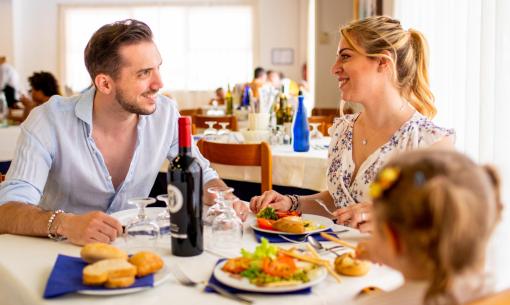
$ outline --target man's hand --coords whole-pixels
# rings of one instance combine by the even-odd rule
[[[367,202],[365,203],[353,204],[347,207],[338,209],[332,213],[336,216],[337,224],[343,225],[359,229],[362,232],[372,232],[372,204]]]
[[[261,196],[255,196],[251,198],[250,203],[250,208],[253,213],[257,213],[266,207],[270,206],[277,210],[285,211],[289,210],[292,204],[291,200],[286,196],[282,195],[275,191],[272,190],[264,192]]]
[[[68,238],[71,243],[78,245],[82,245],[93,242],[100,242],[109,243],[113,241],[122,234],[122,225],[114,218],[100,211],[94,211],[81,215],[67,214],[63,214],[59,225],[58,233]]]

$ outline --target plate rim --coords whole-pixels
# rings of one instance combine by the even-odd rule
[[[265,293],[276,293],[293,292],[312,287],[318,284],[323,281],[327,277],[328,273],[324,267],[319,267],[321,274],[314,279],[309,281],[309,282],[294,286],[270,287],[263,287],[257,286],[248,282],[249,286],[248,287],[240,286],[234,286],[224,281],[221,276],[217,276],[221,272],[225,276],[229,276],[226,271],[221,270],[222,266],[228,261],[226,260],[217,264],[214,269],[213,272],[214,277],[221,283],[229,287],[241,290],[250,292]],[[241,281],[237,280],[241,283]]]
[[[125,288],[117,289],[112,289],[98,290],[88,289],[80,290],[76,291],[76,293],[85,295],[89,295],[104,296],[126,294],[135,293],[144,290],[156,287],[160,285],[169,279],[171,275],[169,267],[165,264],[162,270],[160,270],[154,274],[154,281],[153,286]],[[158,280],[155,278],[159,274]]]
[[[325,231],[332,227],[334,224],[332,220],[324,216],[312,214],[302,214],[301,217],[305,216],[307,217],[311,216],[313,217],[322,218],[328,221],[329,225],[324,228],[321,228],[307,232],[303,233],[294,233],[279,231],[263,229],[256,226],[257,222],[257,218],[256,218],[250,223],[250,227],[254,230],[261,232],[268,233],[276,235],[290,235],[297,236],[301,235],[314,234]]]

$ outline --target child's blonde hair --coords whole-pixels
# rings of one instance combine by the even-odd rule
[[[385,57],[392,63],[394,81],[399,89],[401,94],[417,111],[430,118],[434,117],[437,111],[434,105],[434,97],[429,87],[428,70],[427,72],[428,60],[428,46],[425,38],[421,32],[412,29],[404,30],[399,21],[385,16],[375,16],[360,20],[353,21],[341,28],[340,32],[343,38],[359,53],[369,57],[378,58]],[[391,53],[389,57],[384,51]]]
[[[387,224],[398,236],[407,251],[406,259],[418,266],[424,266],[430,285],[425,296],[425,304],[434,304],[444,297],[455,303],[455,298],[448,292],[454,276],[472,269],[482,267],[487,242],[500,217],[502,206],[499,193],[499,178],[494,168],[487,166],[478,166],[466,156],[454,151],[423,150],[404,153],[389,163],[382,169],[374,183],[379,190],[374,199],[375,216],[379,224]]]

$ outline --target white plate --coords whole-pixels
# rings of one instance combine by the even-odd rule
[[[319,283],[324,280],[327,276],[327,271],[322,267],[313,270],[313,274],[310,275],[310,281],[306,283],[295,285],[276,287],[268,287],[258,286],[251,284],[247,278],[238,279],[233,277],[227,272],[221,270],[226,261],[217,264],[214,270],[214,275],[218,281],[228,286],[242,290],[255,292],[266,293],[291,292],[300,290],[311,287]]]
[[[312,234],[328,230],[334,224],[332,220],[328,218],[322,216],[310,214],[302,214],[303,220],[308,220],[312,221],[316,225],[321,225],[324,227],[315,230],[307,231],[303,233],[293,233],[285,232],[274,230],[263,229],[258,227],[256,219],[250,224],[251,228],[257,231],[276,234],[285,235],[297,235]]]
[[[100,290],[80,290],[76,292],[80,294],[90,295],[107,296],[112,295],[129,294],[148,289],[153,288],[153,287],[135,287],[131,288],[118,289]],[[169,268],[165,265],[162,269],[154,274],[154,286],[155,287],[161,284],[170,278],[170,272]]]
[[[115,212],[109,215],[117,219],[123,225],[127,225],[130,220],[136,217],[138,213],[138,209],[133,209],[123,210],[121,211]],[[166,208],[160,207],[154,207],[150,208],[146,208],[145,211],[147,216],[151,219],[155,219],[158,215],[166,210]]]

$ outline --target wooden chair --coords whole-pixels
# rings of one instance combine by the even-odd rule
[[[0,174],[0,183],[4,181],[5,179],[5,175],[1,173]]]
[[[340,113],[339,108],[313,108],[312,111],[312,116],[328,116],[339,117],[340,115]]]
[[[321,123],[318,127],[318,129],[324,136],[328,136],[328,128],[332,125],[333,121],[333,116],[311,116],[309,117],[308,118],[308,122],[311,123]]]
[[[505,290],[488,296],[481,299],[470,302],[464,305],[506,305],[510,304],[510,289]]]
[[[203,129],[208,128],[208,125],[204,122],[210,121],[223,122],[227,122],[230,124],[226,127],[232,131],[236,131],[238,130],[237,123],[237,119],[234,115],[218,116],[193,115],[192,119],[192,123],[195,124],[196,128],[200,128]],[[222,128],[219,124],[215,124],[213,128],[220,129]]]
[[[265,142],[262,142],[258,144],[229,144],[205,141],[204,139],[200,139],[197,144],[197,145],[203,156],[211,162],[225,165],[248,166],[261,166],[261,189],[262,193],[272,189],[272,159],[271,150],[269,144]]]
[[[180,116],[191,116],[198,115],[202,114],[202,112],[201,108],[194,108],[192,109],[183,109],[178,112],[182,115]]]

